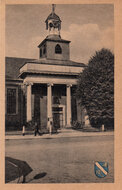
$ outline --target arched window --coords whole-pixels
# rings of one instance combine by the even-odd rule
[[[40,49],[40,57],[42,57],[42,49]]]
[[[46,54],[46,46],[44,44],[43,54]]]
[[[58,43],[55,47],[55,53],[57,54],[61,54],[62,52],[62,50],[59,44]]]

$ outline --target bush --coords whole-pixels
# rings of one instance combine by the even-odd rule
[[[79,122],[77,121],[73,121],[73,125],[72,123],[73,129],[82,129],[83,127],[83,125]]]
[[[34,129],[34,121],[32,120],[30,121],[29,121],[25,123],[25,127],[27,131],[33,131]]]

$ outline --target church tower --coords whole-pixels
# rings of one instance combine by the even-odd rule
[[[49,33],[47,37],[40,43],[38,47],[39,49],[39,58],[42,59],[42,58],[58,60],[69,60],[69,45],[70,41],[62,39],[60,34],[61,28],[61,20],[59,16],[55,13],[55,6],[57,6],[53,4],[52,7],[52,11],[47,18],[45,22],[46,24],[46,31],[47,29]]]

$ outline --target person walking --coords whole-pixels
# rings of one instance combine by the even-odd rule
[[[25,125],[23,125],[22,130],[22,135],[25,136]]]
[[[39,128],[37,122],[35,122],[34,129],[34,136],[38,135],[36,134],[40,135]]]

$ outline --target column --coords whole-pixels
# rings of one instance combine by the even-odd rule
[[[51,120],[52,122],[52,88],[53,84],[47,84],[47,127],[51,126],[50,125]]]
[[[26,114],[26,118],[27,122],[32,120],[32,108],[31,95],[31,91],[32,83],[28,83],[26,84],[27,88],[27,103]]]
[[[70,127],[71,125],[71,86],[73,85],[67,85],[66,94],[67,98],[66,96],[67,102],[67,127]]]

